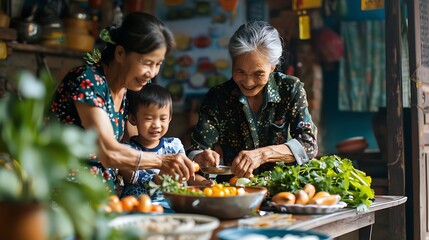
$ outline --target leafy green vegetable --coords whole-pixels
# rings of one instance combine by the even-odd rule
[[[267,188],[271,196],[283,191],[289,191],[294,193],[303,188],[306,183],[310,183],[314,185],[318,191],[326,191],[332,194],[340,194],[341,200],[347,203],[349,207],[354,207],[361,211],[367,211],[374,198],[374,191],[371,187],[371,177],[364,172],[355,168],[350,160],[346,158],[341,159],[339,156],[333,155],[331,156],[323,156],[319,159],[313,159],[302,165],[287,165],[282,162],[277,164],[273,170],[264,172],[252,178],[250,185],[257,186],[262,186]]]
[[[176,176],[174,177],[165,174],[161,176],[162,181],[161,185],[157,185],[154,181],[149,182],[150,194],[151,195],[155,194],[155,192],[159,190],[161,191],[175,193],[187,195],[203,195],[205,194],[201,191],[195,191],[195,189],[191,188],[189,188],[186,181],[184,179],[181,183],[179,180],[178,175],[174,175]]]

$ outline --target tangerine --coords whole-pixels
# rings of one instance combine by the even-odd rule
[[[137,198],[131,195],[129,196],[127,196],[121,199],[122,209],[129,212],[133,211],[135,206],[139,204]]]
[[[123,211],[122,205],[120,201],[116,202],[109,202],[108,206],[109,206],[112,212],[120,213],[124,212]]]
[[[138,202],[137,209],[138,211],[146,213],[151,211],[152,207],[152,202],[150,197],[146,194],[141,194],[138,198]]]
[[[198,172],[200,170],[200,166],[197,162],[193,162],[195,171],[193,172]]]
[[[237,176],[233,176],[229,181],[229,184],[232,185],[236,185],[236,183],[239,178]]]
[[[152,204],[151,207],[151,212],[164,213],[164,207],[158,204]]]

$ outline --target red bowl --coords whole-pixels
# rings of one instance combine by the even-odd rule
[[[352,137],[340,142],[336,145],[337,151],[340,153],[359,153],[364,151],[368,146],[368,144],[365,138],[363,137]]]

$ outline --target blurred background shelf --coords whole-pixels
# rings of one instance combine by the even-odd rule
[[[68,57],[82,58],[83,57],[85,53],[83,52],[67,49],[63,47],[57,46],[48,46],[36,44],[26,44],[14,42],[7,43],[9,44],[7,45],[14,51],[25,52],[29,53],[44,54],[61,56]]]

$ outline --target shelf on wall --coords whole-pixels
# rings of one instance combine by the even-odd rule
[[[63,47],[39,45],[40,44],[26,44],[14,42],[9,42],[8,45],[13,51],[27,52],[30,53],[38,53],[45,54],[62,56],[71,57],[81,58],[83,57],[85,53],[83,52],[68,49]]]

